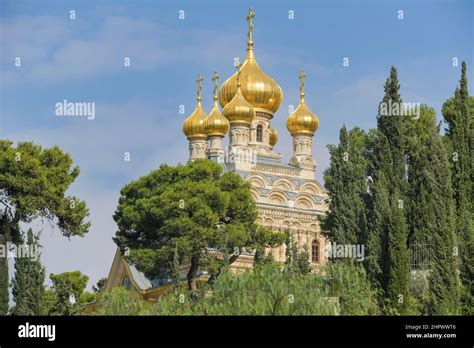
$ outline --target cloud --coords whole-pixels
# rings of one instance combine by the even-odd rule
[[[151,163],[155,166],[160,165],[156,160],[150,162],[150,157],[160,158],[162,162],[173,162],[177,160],[184,160],[186,155],[186,140],[181,131],[181,123],[183,119],[177,116],[177,110],[166,109],[157,101],[151,102],[141,98],[132,98],[128,100],[111,103],[96,102],[96,117],[92,120],[82,117],[61,117],[55,116],[51,107],[50,119],[44,127],[25,129],[10,133],[7,137],[14,141],[22,141],[26,140],[41,144],[46,147],[57,145],[72,155],[75,163],[81,167],[81,176],[87,176],[92,180],[100,178],[106,182],[116,178],[118,174],[130,176],[147,174],[143,172],[139,173],[141,168],[149,168],[146,163]],[[10,114],[5,119],[6,123],[19,119],[22,115]],[[124,152],[130,153],[131,162],[124,162]],[[181,152],[181,156],[177,156],[177,152]]]
[[[4,31],[2,46],[6,58],[1,74],[5,86],[31,82],[41,83],[41,84],[65,81],[95,79],[102,76],[109,76],[124,69],[124,57],[130,58],[131,68],[140,71],[150,71],[164,65],[179,62],[197,63],[202,62],[218,65],[223,63],[222,57],[218,57],[215,52],[234,52],[237,35],[223,30],[219,33],[209,30],[185,30],[185,27],[176,29],[162,26],[147,19],[122,16],[110,16],[96,24],[82,20],[77,23],[70,19],[51,16],[22,16],[7,19],[2,25]],[[21,69],[14,66],[15,57],[20,57],[22,61]],[[229,54],[229,66],[234,55]]]

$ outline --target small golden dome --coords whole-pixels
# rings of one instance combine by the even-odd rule
[[[269,137],[269,143],[272,147],[277,143],[278,139],[278,133],[276,129],[272,127],[270,128]]]
[[[313,136],[319,126],[319,121],[317,117],[308,107],[305,103],[304,98],[304,70],[302,69],[299,77],[301,81],[300,92],[300,102],[298,106],[294,112],[287,118],[286,124],[287,128],[290,132],[293,135],[297,133],[302,134],[307,134]]]
[[[212,79],[214,82],[214,102],[213,107],[210,113],[205,122],[205,128],[207,136],[225,136],[229,130],[230,126],[229,121],[223,116],[219,110],[218,105],[217,89],[218,89],[217,85],[217,81],[219,77],[215,71]]]
[[[230,102],[226,104],[222,111],[222,113],[227,119],[230,123],[245,123],[249,124],[253,121],[255,117],[255,113],[254,109],[250,103],[246,100],[242,93],[240,83],[240,71],[241,65],[238,66],[237,81],[237,90],[234,96]]]
[[[202,84],[201,84],[203,80],[202,75],[198,75],[197,85],[198,83],[197,103],[196,107],[192,114],[183,122],[182,130],[189,140],[191,138],[202,137],[207,137],[205,127],[205,123],[207,115],[202,108],[201,101],[201,94]]]
[[[259,66],[255,58],[254,53],[252,37],[254,12],[251,8],[247,20],[249,20],[248,45],[246,58],[242,66],[240,79],[241,85],[241,91],[245,99],[254,107],[255,111],[261,111],[272,115],[277,111],[281,104],[283,97],[283,92],[278,83],[266,74]],[[224,107],[229,103],[237,92],[237,73],[235,73],[224,82],[220,88],[219,99],[221,106]]]

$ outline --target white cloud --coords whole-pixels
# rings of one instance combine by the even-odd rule
[[[47,83],[95,78],[111,75],[124,69],[124,58],[129,56],[132,69],[147,71],[155,69],[164,64],[180,62],[196,63],[203,62],[220,66],[224,60],[214,52],[228,52],[228,63],[231,67],[231,59],[238,54],[234,44],[238,36],[224,29],[219,33],[209,30],[190,30],[166,28],[147,19],[122,16],[109,16],[98,24],[92,24],[83,19],[78,24],[65,18],[49,16],[34,17],[29,15],[7,19],[2,25],[4,33],[1,45],[7,66],[0,73],[5,86],[17,83],[35,82],[43,84]],[[22,68],[14,67],[14,57],[22,57]]]

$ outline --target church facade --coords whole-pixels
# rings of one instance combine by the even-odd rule
[[[253,37],[253,19],[255,14],[251,8],[247,17],[249,24],[246,57],[243,63],[237,62],[237,71],[218,88],[218,75],[214,72],[214,104],[208,116],[203,109],[201,103],[202,75],[197,76],[197,103],[193,113],[183,122],[183,131],[189,142],[189,161],[200,159],[209,159],[222,165],[225,171],[235,172],[250,184],[252,196],[255,200],[258,212],[257,224],[279,233],[289,230],[298,249],[307,251],[310,264],[315,271],[325,263],[324,251],[327,241],[321,233],[319,217],[324,216],[328,209],[328,193],[320,183],[315,179],[316,163],[313,157],[313,138],[319,126],[319,120],[306,104],[304,88],[304,70],[300,71],[300,98],[298,105],[286,120],[286,126],[292,137],[292,155],[288,162],[283,161],[281,154],[274,150],[278,139],[278,131],[271,126],[274,115],[281,105],[283,98],[283,91],[276,81],[269,76],[259,67],[255,55]],[[107,288],[123,285],[137,289],[146,297],[153,297],[158,295],[170,285],[147,279],[143,274],[127,263],[118,249],[108,279]],[[242,269],[252,267],[254,255],[243,253],[231,267]],[[267,250],[277,262],[284,263],[285,259],[286,245]],[[223,145],[228,137],[228,146]]]

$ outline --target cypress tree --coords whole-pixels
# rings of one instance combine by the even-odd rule
[[[410,133],[412,141],[409,157],[409,170],[408,174],[409,182],[409,217],[411,232],[414,240],[418,243],[424,244],[431,243],[428,258],[430,271],[429,276],[430,312],[426,314],[436,315],[457,314],[459,310],[459,281],[454,249],[456,236],[453,228],[455,208],[453,198],[449,161],[436,125],[435,110],[422,106],[419,120],[411,122]]]
[[[443,116],[447,124],[446,135],[448,145],[451,151],[451,164],[453,191],[456,209],[456,224],[460,269],[460,276],[464,289],[462,299],[464,311],[472,315],[474,306],[474,226],[473,222],[474,208],[474,140],[474,99],[469,97],[465,62],[463,62],[460,83],[455,92],[454,98],[447,100],[443,106]]]
[[[45,275],[45,271],[40,261],[39,248],[39,236],[35,236],[30,228],[27,232],[27,242],[17,246],[20,248],[28,248],[29,252],[34,252],[35,254],[24,255],[15,259],[15,275],[12,281],[12,292],[15,305],[12,311],[12,315],[40,315],[44,313],[43,302],[45,289],[44,285]]]
[[[385,94],[382,101],[379,105],[379,111],[377,121],[377,131],[373,135],[368,153],[371,163],[369,167],[369,173],[372,179],[371,190],[371,210],[369,214],[370,226],[370,239],[369,248],[374,255],[370,255],[370,263],[377,262],[369,266],[369,272],[377,272],[371,277],[377,279],[385,293],[388,310],[403,314],[407,312],[408,295],[409,261],[407,235],[408,231],[405,214],[404,203],[407,188],[406,175],[406,143],[404,136],[406,127],[404,118],[400,113],[402,109],[402,100],[399,93],[400,85],[398,80],[396,67],[391,67],[390,76],[386,81],[384,88]],[[375,246],[376,241],[382,243],[379,247]]]
[[[369,226],[369,232],[367,244],[367,252],[366,263],[368,271],[372,283],[376,287],[383,290],[387,288],[387,278],[389,273],[388,266],[388,233],[391,222],[389,195],[387,181],[383,172],[379,170],[377,173],[373,173],[372,178],[377,174],[377,179],[372,182],[370,186],[371,195],[371,199],[369,208],[371,212]]]
[[[8,259],[6,254],[4,258],[0,256],[0,315],[7,315],[9,308],[9,280],[8,263]],[[1,237],[0,242],[1,244]]]
[[[365,244],[367,239],[367,224],[365,207],[367,192],[367,162],[364,156],[366,141],[366,136],[364,132],[358,128],[354,128],[349,133],[344,125],[340,130],[339,145],[329,145],[328,147],[331,157],[330,165],[324,174],[325,187],[328,189],[330,198],[329,212],[323,221],[323,230],[330,240],[338,244]]]

